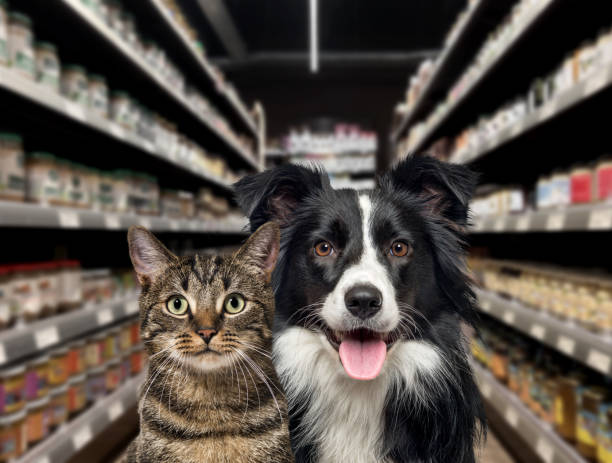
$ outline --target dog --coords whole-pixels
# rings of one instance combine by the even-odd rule
[[[370,463],[374,462],[447,463],[475,463],[475,449],[487,433],[482,403],[468,360],[466,340],[461,327],[475,323],[474,297],[465,270],[465,233],[468,223],[468,204],[477,183],[476,175],[464,166],[447,164],[425,155],[408,158],[377,178],[375,189],[367,193],[348,189],[333,190],[326,174],[315,167],[288,165],[245,177],[235,184],[236,199],[254,230],[267,221],[275,221],[281,226],[281,250],[273,279],[276,301],[274,360],[289,402],[292,445],[297,462]]]

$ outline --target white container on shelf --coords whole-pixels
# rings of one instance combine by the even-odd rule
[[[59,92],[60,80],[60,65],[56,47],[52,44],[48,42],[38,42],[35,47],[36,59],[36,77],[39,82],[56,92]]]
[[[22,13],[13,12],[9,15],[8,30],[8,42],[9,60],[13,68],[23,76],[33,80],[35,77],[34,51],[33,42],[32,23],[30,18]]]

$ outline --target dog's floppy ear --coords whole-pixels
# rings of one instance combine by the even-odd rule
[[[432,212],[462,226],[467,224],[469,202],[475,190],[478,180],[478,175],[463,165],[445,163],[426,155],[413,155],[400,162],[388,173],[383,181],[391,182],[395,186],[421,197],[430,208]]]
[[[250,220],[251,231],[255,231],[260,226],[266,222],[271,221],[277,222],[282,228],[289,224],[290,217],[301,201],[314,191],[323,189],[329,182],[327,176],[318,170],[296,165],[285,165],[257,174],[245,176],[234,185],[236,199],[245,214]]]

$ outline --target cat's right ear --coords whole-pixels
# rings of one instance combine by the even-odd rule
[[[329,179],[325,173],[319,169],[287,164],[261,173],[246,176],[234,184],[236,201],[249,219],[252,232],[268,221],[274,221],[282,228],[288,225],[292,214],[298,206],[306,197],[314,192],[330,187]]]
[[[128,231],[128,240],[130,257],[139,281],[143,285],[151,281],[165,269],[169,265],[177,261],[177,257],[173,254],[151,233],[147,229],[137,226],[132,226]]]
[[[237,252],[235,257],[239,260],[252,267],[255,267],[264,278],[266,282],[269,282],[277,261],[280,247],[280,231],[278,225],[273,222],[268,222],[257,229]]]

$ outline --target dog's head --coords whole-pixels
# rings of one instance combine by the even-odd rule
[[[463,166],[446,164],[425,156],[416,156],[406,160],[378,179],[376,189],[368,194],[351,190],[334,190],[323,172],[305,167],[289,165],[244,178],[236,184],[237,200],[250,220],[252,231],[267,221],[276,221],[281,227],[281,252],[274,278],[277,301],[277,331],[295,325],[320,332],[324,335],[332,349],[338,352],[347,373],[356,379],[373,379],[380,372],[388,350],[401,340],[431,339],[442,334],[435,328],[437,319],[450,316],[469,319],[472,312],[469,287],[463,274],[463,232],[468,220],[468,203],[476,183],[475,176]]]

